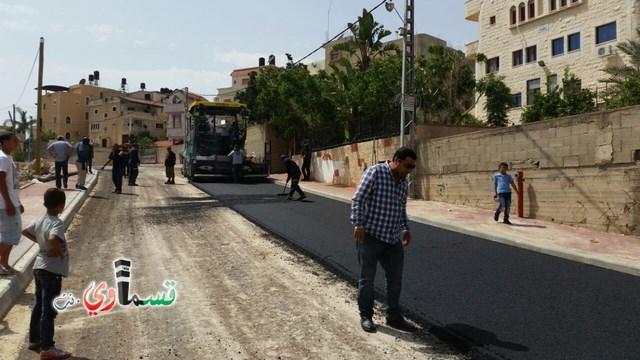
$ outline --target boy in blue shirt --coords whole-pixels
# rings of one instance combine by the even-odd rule
[[[508,164],[502,161],[499,166],[499,172],[493,176],[495,194],[494,195],[494,200],[499,202],[498,208],[496,210],[494,216],[494,220],[497,221],[502,210],[504,207],[504,215],[503,222],[510,225],[509,216],[511,201],[511,190],[509,186],[511,185],[517,194],[517,187],[511,175],[507,174]]]

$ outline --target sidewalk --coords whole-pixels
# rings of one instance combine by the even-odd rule
[[[20,243],[12,249],[9,261],[10,265],[20,271],[20,275],[0,277],[0,319],[2,319],[14,302],[22,293],[32,278],[32,266],[38,251],[38,245],[22,236]],[[28,184],[21,188],[20,199],[25,211],[22,215],[23,229],[39,217],[46,213],[43,203],[43,195],[48,188],[55,187],[55,180],[42,183]],[[68,188],[64,189],[66,196],[65,211],[59,216],[65,222],[65,229],[69,226],[75,214],[79,209],[98,179],[98,172],[94,170],[94,174],[87,174],[85,186],[89,189],[85,191],[74,188],[77,182],[77,175],[70,175],[68,181]]]
[[[409,200],[407,206],[408,217],[413,221],[420,223],[538,252],[633,275],[640,276],[640,238],[591,230],[532,219],[518,218],[514,213],[510,219],[513,225],[506,225],[501,222],[496,223],[493,219],[494,211],[433,201]],[[332,184],[310,181],[300,183],[303,191],[349,203],[356,189]],[[269,180],[284,186],[287,174],[271,174]]]

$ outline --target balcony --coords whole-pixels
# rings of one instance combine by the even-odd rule
[[[467,0],[464,7],[465,9],[465,18],[466,20],[478,22],[480,13],[481,7],[483,0]]]
[[[479,42],[477,39],[476,41],[469,43],[465,45],[465,55],[466,59],[475,61],[477,53],[478,53]]]

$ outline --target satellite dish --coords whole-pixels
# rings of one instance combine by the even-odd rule
[[[86,79],[84,78],[82,78],[79,82],[79,84],[84,85],[86,83]]]

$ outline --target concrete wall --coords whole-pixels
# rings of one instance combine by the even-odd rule
[[[447,127],[419,126],[416,132],[417,168],[415,174],[415,196],[420,199],[446,202],[494,210],[492,177],[501,161],[511,164],[509,173],[524,172],[524,216],[611,232],[640,235],[640,123],[640,106],[621,109],[496,129],[466,129],[467,133],[451,135],[466,130]],[[391,158],[399,143],[398,137],[372,141],[315,152],[312,161],[312,176],[315,180],[356,187],[366,167]],[[511,211],[516,214],[516,196]]]

